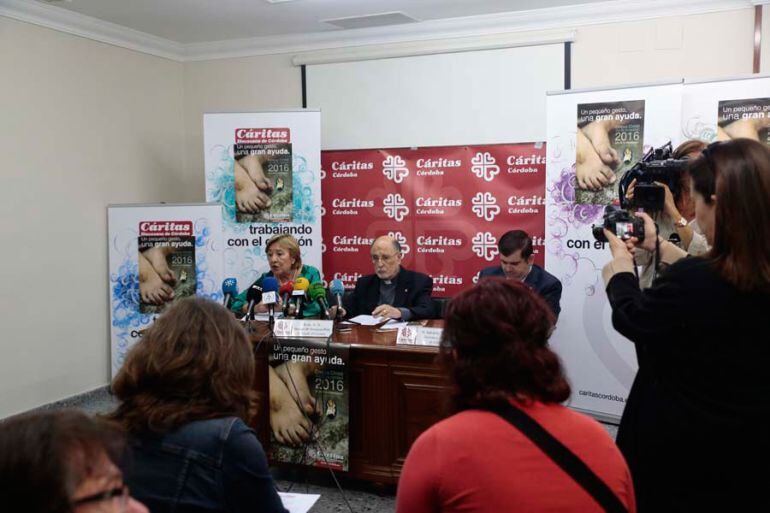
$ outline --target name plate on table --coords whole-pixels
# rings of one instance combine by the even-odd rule
[[[314,337],[325,338],[331,336],[333,331],[333,321],[329,320],[308,320],[286,319],[279,319],[275,321],[273,332],[276,337]]]
[[[396,341],[397,345],[417,345],[432,346],[439,347],[440,341],[443,330],[442,328],[434,328],[418,326],[404,326],[399,329]]]

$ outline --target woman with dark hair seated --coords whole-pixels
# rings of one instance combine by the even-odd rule
[[[155,513],[172,512],[285,512],[269,472],[265,454],[254,432],[247,425],[256,412],[256,395],[254,390],[255,366],[251,345],[244,330],[226,309],[208,299],[186,298],[175,304],[156,320],[128,355],[111,388],[121,403],[110,416],[125,427],[130,435],[130,452],[125,469],[126,479],[136,497],[141,499]]]
[[[634,511],[634,494],[630,475],[623,458],[604,428],[595,421],[560,405],[571,393],[557,355],[546,345],[555,319],[546,302],[524,284],[501,278],[490,278],[457,296],[449,305],[442,339],[441,357],[450,372],[453,385],[452,408],[454,415],[432,426],[415,441],[407,457],[398,487],[397,513],[455,512],[493,513],[508,512],[599,512],[603,508],[571,474],[560,468],[551,456],[534,444],[526,430],[545,431],[550,444],[560,446],[557,453],[587,467],[594,484],[603,491],[606,500],[623,510]],[[511,415],[518,418],[519,426],[506,418]]]
[[[89,417],[82,412],[66,410],[22,415],[0,423],[0,507],[1,511],[31,513],[148,513],[148,509],[131,497],[117,466],[124,442],[122,432],[113,425]]]
[[[755,140],[741,139],[710,145],[689,165],[696,219],[713,249],[701,257],[690,257],[668,241],[658,239],[653,221],[645,214],[645,240],[631,239],[626,243],[606,231],[613,259],[603,270],[615,328],[635,344],[639,367],[622,417],[617,439],[633,473],[640,511],[770,511],[767,490],[767,471],[758,471],[770,462],[770,343],[770,149]],[[647,291],[640,291],[634,272],[633,254],[638,246],[654,252],[658,247],[662,262],[669,265]]]

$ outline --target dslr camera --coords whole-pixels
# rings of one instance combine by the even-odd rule
[[[592,226],[593,235],[596,240],[604,243],[609,242],[602,230],[606,229],[613,233],[622,240],[627,240],[634,236],[643,241],[645,236],[644,229],[644,220],[635,216],[629,212],[613,205],[606,206],[602,224]]]
[[[624,175],[618,185],[621,208],[630,209],[641,209],[646,212],[658,212],[663,210],[665,198],[665,189],[653,182],[659,182],[667,185],[674,197],[678,198],[681,192],[681,176],[687,165],[689,159],[671,159],[673,145],[669,142],[659,148],[648,150],[639,162],[633,165]],[[626,193],[630,184],[636,178],[633,199],[629,201],[626,197]]]

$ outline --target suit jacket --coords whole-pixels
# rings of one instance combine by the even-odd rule
[[[433,279],[428,275],[401,268],[396,278],[395,300],[392,306],[409,309],[412,314],[412,319],[434,318],[434,306],[431,298]],[[376,274],[372,274],[358,278],[353,293],[345,297],[344,304],[348,317],[352,317],[363,314],[369,315],[378,305],[381,281]]]
[[[560,311],[560,299],[562,292],[562,284],[557,278],[549,273],[539,266],[533,264],[530,272],[523,282],[528,285],[535,291],[544,298],[558,319]],[[505,276],[501,266],[494,266],[483,269],[479,274],[479,278],[498,276],[503,277]]]

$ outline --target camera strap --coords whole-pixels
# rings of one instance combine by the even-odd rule
[[[497,405],[489,410],[507,421],[530,440],[590,495],[607,513],[624,513],[628,511],[626,507],[608,485],[589,468],[578,456],[552,435],[536,421],[519,408],[506,401],[504,404]]]

